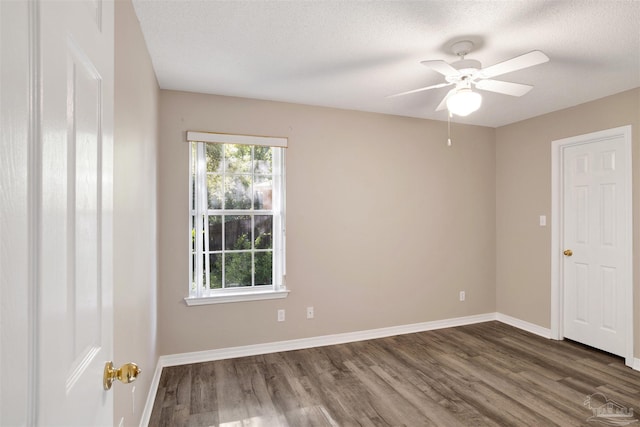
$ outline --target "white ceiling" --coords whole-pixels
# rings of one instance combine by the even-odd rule
[[[442,76],[420,64],[423,59],[442,59],[452,63],[457,59],[449,50],[450,44],[461,39],[474,40],[477,49],[466,57],[479,60],[485,67],[533,50],[542,50],[551,60],[547,63],[501,76],[496,79],[534,85],[534,89],[520,98],[484,92],[482,109],[465,118],[454,118],[458,122],[496,127],[575,105],[640,86],[640,1],[591,0],[561,1],[463,1],[455,0],[399,1],[255,1],[133,0],[161,88],[333,107],[439,120],[446,120],[446,111],[433,111],[450,88],[441,88],[395,98],[385,96],[445,81]]]

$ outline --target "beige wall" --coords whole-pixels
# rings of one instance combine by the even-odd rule
[[[130,0],[118,0],[115,4],[115,114],[114,147],[114,362],[118,365],[131,361],[138,363],[143,371],[136,383],[131,385],[114,384],[115,396],[114,420],[117,425],[124,416],[126,426],[138,425],[141,417],[157,360],[156,330],[157,308],[157,165],[158,138],[157,134],[159,89],[142,34]],[[133,406],[131,391],[135,384],[135,410]]]
[[[454,146],[446,147],[446,123],[351,111],[163,90],[160,96],[159,211],[159,266],[158,335],[160,354],[174,354],[423,322],[495,311],[495,133],[494,129],[453,124]],[[287,158],[287,284],[291,292],[287,299],[187,307],[183,300],[187,293],[188,269],[188,145],[185,141],[186,130],[281,136],[290,138]],[[287,322],[276,323],[276,309],[286,308]],[[315,320],[305,320],[306,306],[315,306]],[[467,302],[458,302],[458,290],[467,291]]]
[[[497,278],[496,293],[497,311],[545,327],[550,328],[550,300],[551,228],[538,226],[539,215],[546,215],[550,220],[551,208],[551,142],[558,139],[626,125],[632,125],[633,144],[634,220],[634,266],[638,265],[639,230],[640,224],[640,88],[496,129],[496,234]],[[640,284],[640,275],[635,267],[634,293],[635,297],[635,350],[636,358],[640,353]]]

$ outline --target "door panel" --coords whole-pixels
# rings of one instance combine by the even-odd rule
[[[602,313],[602,328],[610,332],[614,333],[617,331],[616,318],[616,302],[618,299],[618,286],[616,278],[616,270],[608,267],[601,267],[602,296],[600,299],[600,310]]]
[[[564,319],[563,328],[566,337],[621,356],[626,356],[627,322],[625,295],[632,285],[631,280],[629,237],[632,233],[626,217],[631,202],[624,197],[629,193],[630,169],[625,161],[618,161],[625,151],[625,139],[621,137],[609,137],[563,147],[563,239],[564,249],[572,249],[573,255],[564,257],[563,280]]]
[[[99,197],[102,184],[99,165],[101,164],[100,154],[101,102],[101,80],[90,61],[82,52],[69,41],[68,93],[67,97],[68,111],[67,117],[68,139],[68,190],[67,218],[69,254],[69,262],[68,294],[71,322],[68,333],[72,338],[72,367],[73,377],[83,366],[88,366],[101,347],[101,327],[102,317],[100,299],[100,264],[99,260],[101,236],[100,223],[101,202]]]
[[[41,229],[40,245],[38,326],[38,423],[45,425],[113,425],[112,392],[103,391],[102,376],[105,362],[112,359],[112,240],[111,229],[113,101],[113,3],[108,1],[40,1],[40,13],[42,104],[42,119],[41,123],[42,149],[40,156],[42,180],[40,205]]]
[[[588,301],[589,290],[588,287],[588,265],[580,263],[574,263],[575,273],[575,284],[576,288],[575,295],[575,314],[574,321],[581,322],[587,325],[589,312]]]

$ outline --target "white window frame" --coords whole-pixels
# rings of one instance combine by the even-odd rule
[[[188,306],[234,302],[286,298],[289,292],[286,288],[285,249],[286,243],[285,204],[285,160],[287,139],[283,138],[199,132],[190,132],[186,133],[189,144],[189,249],[188,253],[189,267],[188,295],[184,300]],[[265,213],[273,215],[273,270],[272,285],[248,286],[217,289],[209,289],[209,275],[205,275],[203,269],[208,268],[209,258],[206,258],[206,267],[202,261],[196,265],[195,276],[201,278],[205,276],[205,280],[199,280],[193,288],[193,272],[192,239],[191,230],[203,230],[195,233],[196,260],[203,260],[204,253],[203,247],[208,238],[208,229],[205,225],[205,216],[222,214],[228,215],[259,215]],[[206,168],[205,146],[210,143],[217,144],[238,144],[256,146],[268,146],[273,148],[273,209],[269,211],[239,210],[209,210],[207,205]],[[197,162],[194,183],[193,164],[193,144],[196,144],[196,158]],[[196,198],[195,208],[193,208],[194,195]],[[196,194],[192,194],[195,188]]]

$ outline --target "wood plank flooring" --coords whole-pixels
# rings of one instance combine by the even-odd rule
[[[640,373],[625,366],[622,359],[573,342],[548,340],[498,322],[478,324],[332,346],[165,368],[162,373],[149,426],[293,426],[597,426],[599,419],[588,421],[594,413],[584,402],[592,394],[591,409],[602,404],[605,397],[633,413],[630,419],[640,419]]]

